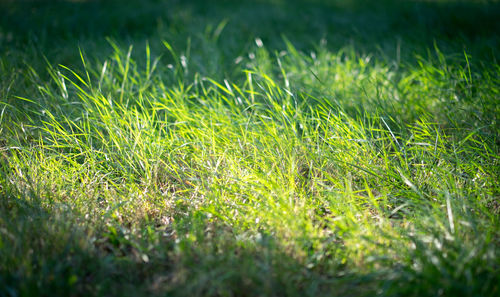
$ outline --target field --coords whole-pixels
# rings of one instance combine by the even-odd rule
[[[500,296],[500,29],[500,2],[479,1],[254,0],[250,1],[112,0],[55,1],[33,0],[2,0],[0,23],[0,296],[481,296]]]

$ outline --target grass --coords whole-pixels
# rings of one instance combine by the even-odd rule
[[[0,8],[7,12],[0,25],[0,296],[491,296],[500,295],[499,108],[500,77],[497,3],[440,1],[367,3],[363,1],[267,1],[240,2],[150,1],[119,4],[115,1],[1,2]]]

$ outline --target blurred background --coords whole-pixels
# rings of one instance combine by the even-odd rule
[[[200,51],[202,57],[214,56],[212,44],[216,43],[223,64],[247,52],[254,43],[255,38],[260,38],[268,49],[283,49],[283,36],[287,37],[299,50],[308,50],[322,42],[333,50],[353,45],[358,52],[375,54],[388,58],[400,59],[424,52],[435,44],[445,53],[467,52],[494,61],[498,58],[500,23],[500,6],[498,1],[401,1],[381,0],[377,1],[355,0],[259,0],[239,1],[217,0],[208,1],[196,0],[130,0],[126,1],[108,0],[0,0],[0,54],[5,57],[30,52],[30,56],[24,55],[23,59],[38,59],[41,52],[53,63],[72,64],[79,58],[78,47],[82,48],[88,55],[105,56],[112,50],[105,38],[110,38],[125,48],[132,44],[144,49],[144,42],[148,40],[154,52],[164,51],[160,40],[167,40],[179,51],[185,50],[189,41],[191,50]]]

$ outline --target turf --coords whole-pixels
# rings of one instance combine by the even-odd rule
[[[0,1],[0,168],[0,296],[498,296],[500,292],[500,190],[499,186],[500,44],[499,3],[481,1],[281,1],[277,0],[233,1],[38,1]]]

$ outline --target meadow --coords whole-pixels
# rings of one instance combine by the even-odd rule
[[[493,1],[288,0],[211,1],[149,0],[17,1],[0,0],[0,271],[0,296],[500,296],[500,63],[500,3]]]

